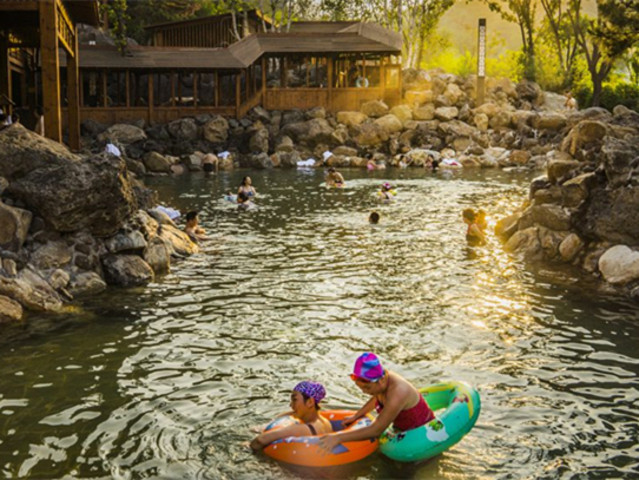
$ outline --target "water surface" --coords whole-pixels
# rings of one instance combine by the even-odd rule
[[[173,266],[171,273],[145,288],[112,291],[86,302],[80,315],[31,317],[27,326],[5,330],[0,369],[0,469],[6,478],[121,478],[284,479],[306,477],[368,479],[397,478],[440,479],[639,478],[639,380],[639,308],[621,299],[603,296],[569,271],[554,275],[543,269],[534,272],[505,254],[494,237],[486,248],[468,249],[460,211],[468,206],[485,208],[491,222],[516,208],[526,196],[530,174],[490,171],[431,175],[417,170],[368,173],[357,170],[345,172],[349,187],[343,190],[324,189],[320,171],[243,171],[211,177],[156,178],[149,181],[167,205],[201,211],[201,222],[212,238],[199,253]],[[483,409],[477,425],[456,447],[426,464],[401,466],[378,455],[350,468],[316,473],[289,469],[246,450],[254,428],[286,409],[289,390],[301,379],[312,378],[324,383],[328,392],[327,407],[359,407],[365,399],[347,376],[358,353],[375,350],[387,365],[420,386],[455,378],[475,384],[482,395]],[[249,173],[259,193],[256,210],[241,212],[221,197]],[[384,180],[392,180],[399,193],[393,204],[380,204],[374,192]],[[371,227],[366,219],[373,209],[381,213],[381,224]]]

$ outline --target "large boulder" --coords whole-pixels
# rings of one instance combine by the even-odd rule
[[[578,235],[574,233],[570,233],[561,243],[559,246],[559,253],[563,261],[569,262],[573,260],[577,254],[581,251],[584,246],[584,242]]]
[[[66,266],[70,263],[73,257],[73,250],[63,241],[51,241],[37,248],[31,255],[30,259],[32,264],[38,268],[44,270]]]
[[[361,107],[360,111],[369,117],[377,118],[385,115],[389,113],[389,108],[387,104],[380,100],[374,100],[363,103]]]
[[[561,147],[562,151],[566,152],[578,159],[585,159],[584,150],[593,150],[598,151],[607,132],[607,128],[605,124],[599,121],[585,120],[575,126],[562,141]]]
[[[639,279],[639,252],[635,251],[624,245],[616,245],[605,252],[599,259],[598,266],[605,280],[611,283],[618,284],[625,284],[635,280]]]
[[[136,255],[116,255],[110,254],[105,256],[102,260],[105,278],[108,284],[125,287],[130,287],[146,285],[153,279],[153,269],[140,257]]]
[[[74,297],[99,293],[107,288],[106,282],[96,272],[82,272],[71,279],[67,289]]]
[[[8,278],[0,275],[0,294],[14,299],[27,309],[37,311],[57,311],[61,309],[62,305],[62,301],[58,294],[51,287],[38,273],[29,268],[25,268],[20,271],[16,277]]]
[[[169,173],[171,169],[172,162],[166,157],[157,152],[153,151],[145,154],[143,158],[143,162],[145,169],[151,172],[164,173]]]
[[[435,117],[435,108],[433,104],[426,104],[428,105],[418,106],[414,108],[413,114],[413,118],[418,121],[424,121],[433,120]]]
[[[374,123],[378,125],[389,135],[401,131],[403,127],[402,121],[396,116],[393,114],[387,114],[375,120]]]
[[[636,169],[639,164],[639,136],[633,139],[627,140],[618,139],[613,137],[606,137],[601,150],[604,160],[603,164],[610,188],[620,187],[630,182],[633,176],[636,176]]]
[[[552,230],[561,231],[569,230],[571,225],[570,214],[563,208],[561,206],[549,204],[544,204],[542,205],[536,205],[531,208],[532,217],[534,222]]]
[[[123,145],[127,145],[142,141],[147,139],[147,135],[143,129],[133,125],[125,124],[114,124],[98,136],[98,140],[103,142],[108,141]]]
[[[457,107],[452,106],[450,107],[440,107],[435,110],[434,114],[437,119],[445,122],[452,120],[458,116],[459,112]]]
[[[148,244],[143,253],[143,260],[150,265],[156,275],[168,272],[170,269],[170,261],[172,246],[165,240],[159,237],[154,237]]]
[[[8,250],[16,252],[21,248],[25,241],[31,224],[32,217],[32,213],[26,210],[6,205],[0,201],[0,249]]]
[[[23,314],[23,310],[21,305],[17,302],[6,296],[0,294],[0,324],[6,322],[13,321],[17,321],[21,319]]]
[[[172,137],[179,141],[192,141],[197,139],[198,135],[198,127],[196,121],[192,118],[183,118],[170,122],[167,126],[167,130]]]
[[[253,133],[249,140],[249,151],[255,153],[265,153],[269,151],[269,131],[265,128],[260,128]]]
[[[639,245],[639,223],[636,218],[639,211],[639,186],[630,187],[611,190],[603,189],[593,189],[590,193],[587,209],[584,213],[580,228],[585,232],[587,236],[593,237],[613,243],[634,246]]]
[[[387,132],[380,125],[373,123],[366,123],[357,127],[357,131],[354,137],[355,142],[360,146],[378,146],[387,141],[389,137]]]
[[[107,236],[117,231],[123,222],[137,206],[137,200],[123,160],[111,155],[101,155],[88,159],[83,159],[56,142],[44,138],[17,124],[0,131],[0,176],[5,176],[10,182],[8,190],[12,196],[20,200],[33,212],[42,218],[57,231],[68,232],[86,229],[96,236]]]
[[[549,130],[558,131],[562,129],[566,124],[566,117],[560,113],[552,112],[544,112],[534,117],[532,123],[535,128],[541,130]]]
[[[168,242],[172,249],[171,255],[186,256],[199,252],[198,245],[194,243],[186,233],[176,228],[169,225],[163,225],[158,233],[160,237]]]
[[[218,115],[202,126],[202,136],[208,141],[215,144],[223,144],[228,140],[229,132],[229,125],[227,121],[224,117]]]
[[[413,119],[413,113],[411,108],[407,105],[398,105],[390,109],[390,113],[396,117],[404,124],[408,121]]]

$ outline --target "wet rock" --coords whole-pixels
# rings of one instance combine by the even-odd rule
[[[530,152],[522,150],[513,150],[509,157],[509,163],[516,166],[522,166],[528,164],[529,160],[530,160],[531,156]]]
[[[294,150],[294,146],[293,142],[291,138],[285,135],[281,137],[277,143],[275,148],[276,152],[291,152]]]
[[[559,256],[559,248],[562,243],[569,234],[567,231],[557,231],[539,226],[539,239],[543,254],[545,259],[552,260]]]
[[[153,280],[153,270],[142,258],[136,255],[116,255],[110,254],[105,256],[102,260],[105,278],[108,284],[125,287],[131,287],[145,285]]]
[[[151,172],[168,173],[172,170],[170,168],[172,163],[165,157],[157,152],[149,152],[144,155],[143,161],[144,161],[145,170],[147,169]]]
[[[19,272],[15,278],[7,278],[0,275],[0,294],[14,299],[27,309],[37,311],[58,311],[62,306],[62,301],[58,295],[40,275],[28,268],[25,268]]]
[[[580,166],[580,162],[573,160],[560,160],[552,159],[547,162],[547,167],[546,169],[548,178],[551,183],[555,184],[569,173],[576,169]]]
[[[639,211],[639,186],[616,189],[615,190],[595,189],[590,192],[588,206],[585,212],[581,227],[588,236],[611,242],[615,244],[621,244],[633,246],[639,245],[639,223],[636,218]]]
[[[559,252],[562,260],[566,262],[571,262],[576,256],[584,247],[584,242],[578,235],[574,233],[570,233],[561,243],[559,246]]]
[[[562,197],[562,205],[571,208],[575,208],[579,206],[588,198],[589,192],[594,186],[596,181],[596,175],[593,171],[589,173],[584,173],[565,182],[561,185]]]
[[[626,284],[634,280],[639,279],[639,252],[631,250],[628,246],[622,245],[616,245],[605,252],[600,258],[598,263],[599,269],[606,281],[615,284]]]
[[[75,276],[70,282],[68,286],[68,291],[75,297],[95,294],[105,290],[108,286],[101,277],[96,272],[84,272]]]
[[[47,280],[49,284],[53,289],[58,291],[65,288],[69,283],[70,279],[70,275],[66,271],[59,269],[55,269],[48,275]]]
[[[534,227],[531,227],[526,229],[517,231],[512,235],[504,246],[504,249],[508,252],[521,254],[526,258],[531,260],[539,258],[541,253],[541,246],[538,233],[538,228]]]
[[[170,269],[170,259],[172,248],[167,241],[159,237],[154,237],[148,244],[144,251],[143,256],[144,261],[150,265],[155,274],[162,274],[168,272]]]
[[[172,247],[172,255],[176,254],[180,256],[187,256],[199,251],[197,244],[191,241],[188,235],[182,231],[169,225],[163,225],[163,226],[159,233],[160,237],[168,242]]]
[[[167,214],[159,210],[155,209],[150,209],[146,212],[160,225],[170,225],[177,228],[176,224],[173,221]]]
[[[565,230],[569,230],[571,225],[570,214],[565,209],[558,205],[546,204],[542,205],[534,205],[531,210],[533,221],[537,224],[542,225],[552,230],[560,231]]]
[[[30,211],[6,205],[0,201],[0,249],[4,249],[16,252],[22,247],[27,237],[33,216]]]
[[[22,319],[23,311],[22,307],[19,303],[4,295],[0,295],[0,323],[10,322],[14,321],[18,321]]]
[[[249,151],[256,153],[267,153],[269,150],[269,131],[265,128],[260,128],[250,137],[249,144]]]
[[[533,197],[533,204],[536,205],[551,204],[558,203],[562,197],[562,193],[560,188],[556,186],[552,186],[549,188],[536,190]]]

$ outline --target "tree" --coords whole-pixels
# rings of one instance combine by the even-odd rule
[[[564,87],[570,86],[573,80],[574,66],[578,51],[578,45],[575,37],[572,33],[571,26],[567,9],[566,0],[539,0],[545,14],[545,19],[543,23],[543,27],[540,32],[540,38],[544,43],[549,44],[557,58],[562,77],[561,85]]]
[[[602,85],[614,66],[615,61],[636,43],[638,30],[637,21],[639,17],[639,5],[636,0],[598,0],[598,15],[595,20],[582,14],[582,0],[569,0],[569,15],[574,35],[586,59],[593,87],[592,106],[599,106],[601,101]]]
[[[103,2],[100,6],[101,13],[106,19],[105,23],[107,28],[110,28],[115,45],[120,53],[124,56],[126,48],[128,44],[127,35],[127,25],[131,17],[127,13],[127,0],[112,0]]]

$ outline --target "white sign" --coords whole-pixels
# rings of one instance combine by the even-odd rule
[[[478,42],[478,64],[477,73],[479,77],[485,77],[485,66],[486,44],[486,26],[484,23],[482,26],[480,19]]]

